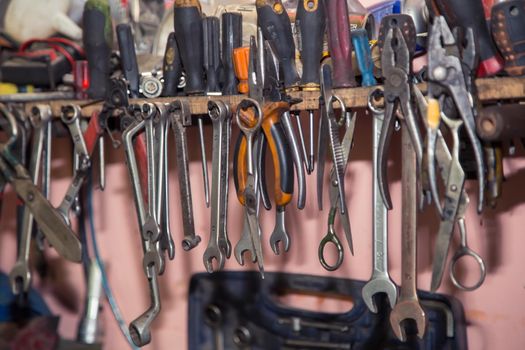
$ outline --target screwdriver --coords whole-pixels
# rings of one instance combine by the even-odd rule
[[[349,25],[348,8],[346,0],[324,0],[325,10],[328,22],[328,46],[332,62],[333,72],[333,88],[344,88],[353,87],[357,86],[352,65],[352,45],[350,29]]]
[[[503,69],[503,61],[496,48],[489,32],[485,17],[483,6],[481,0],[430,0],[434,6],[431,8],[443,15],[451,28],[457,27],[472,28],[475,39],[479,46],[479,53],[480,61],[477,72],[477,77],[484,77],[494,75]]]
[[[186,95],[200,95],[204,94],[206,87],[204,76],[204,46],[203,23],[201,11],[201,3],[197,0],[175,0],[174,8],[175,35],[180,54],[181,54],[182,65],[186,74],[186,84],[184,91]],[[206,206],[209,207],[209,186],[204,138],[204,134],[202,118],[197,118],[199,131],[204,188]]]
[[[219,37],[220,29],[220,23],[219,18],[211,16],[213,17],[206,17],[202,20],[203,28],[203,48],[204,66],[206,77],[206,90],[207,94],[220,94],[221,90],[219,87],[220,52],[220,41]]]
[[[242,46],[242,15],[239,13],[231,13],[227,12],[222,14],[222,84],[222,91],[223,95],[233,95],[238,93],[237,83],[238,84],[234,68],[234,50]]]
[[[180,55],[175,37],[175,33],[171,32],[168,36],[165,53],[163,61],[163,76],[164,82],[162,96],[167,97],[171,97],[177,95],[177,90],[182,72],[182,67]]]
[[[135,49],[135,45],[130,24],[126,23],[117,24],[116,30],[118,43],[120,54],[122,70],[127,81],[130,92],[132,98],[139,98],[139,90],[140,76]]]
[[[369,41],[367,31],[364,29],[357,29],[352,32],[352,41],[359,69],[361,73],[362,78],[361,85],[366,87],[369,86],[373,86],[377,84],[377,82],[374,76],[373,71],[374,65],[372,59]]]
[[[107,0],[89,0],[85,3],[83,15],[83,43],[88,63],[89,80],[88,97],[95,99],[104,99],[109,89],[110,67],[110,57],[113,44],[113,34],[111,22],[110,7]]]
[[[319,0],[309,0],[307,1],[298,1],[295,24],[298,31],[298,47],[303,68],[300,87],[304,91],[319,91],[320,78],[319,77],[320,63],[322,56],[324,35],[326,27],[326,20],[324,6],[321,5]],[[314,171],[314,134],[313,130],[314,118],[314,114],[313,110],[308,110],[309,118],[310,144],[308,157],[305,154],[306,164],[306,169],[309,175]]]

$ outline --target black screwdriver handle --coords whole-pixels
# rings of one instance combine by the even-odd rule
[[[100,1],[90,0],[85,3],[83,15],[83,43],[88,63],[89,85],[88,92],[88,96],[93,99],[104,99],[109,88],[110,68],[110,58],[113,39],[113,34],[111,24],[109,3],[106,1]]]
[[[129,89],[133,99],[139,97],[139,91],[140,75],[137,60],[134,40],[130,24],[126,23],[121,23],[116,26],[116,30],[118,43],[120,54],[122,70],[129,85]]]
[[[220,59],[220,22],[218,17],[212,17],[205,17],[203,20],[203,46],[204,66],[206,77],[206,92],[220,92],[219,81],[219,72],[221,60]]]
[[[257,19],[258,25],[262,30],[264,39],[272,41],[283,70],[284,84],[285,88],[289,91],[297,89],[300,79],[297,70],[295,60],[295,44],[293,39],[290,20],[281,0],[256,0]]]
[[[177,90],[182,72],[182,65],[180,55],[176,41],[174,32],[171,32],[168,37],[163,62],[163,76],[164,82],[162,96],[167,97],[174,96],[177,94]]]
[[[201,7],[198,0],[176,0],[174,4],[174,18],[175,34],[178,47],[180,51],[183,67],[186,74],[186,80],[185,93],[189,95],[203,94],[205,90],[204,73],[203,34],[202,26]]]
[[[235,74],[233,52],[234,49],[242,46],[242,14],[238,13],[229,13],[227,12],[222,14],[222,91],[223,95],[232,95],[238,93],[238,81]]]
[[[324,8],[320,0],[299,0],[297,10],[295,24],[299,34],[299,38],[298,45],[303,68],[301,82],[301,86],[303,90],[319,90],[319,86],[320,80],[319,76],[320,68],[320,63],[322,56],[324,35],[326,27],[326,18]]]
[[[505,60],[505,71],[512,76],[518,76],[525,75],[525,2],[522,0],[513,0],[500,3],[493,6],[491,20],[492,34],[496,44],[503,55]]]

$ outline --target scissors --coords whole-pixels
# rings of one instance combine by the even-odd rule
[[[331,170],[330,177],[330,181],[329,196],[331,205],[328,217],[328,231],[321,241],[318,250],[319,261],[324,268],[329,271],[333,271],[340,267],[343,261],[344,255],[344,251],[340,240],[334,228],[335,220],[338,211],[346,237],[348,241],[351,253],[353,254],[353,247],[352,243],[350,222],[347,209],[343,214],[338,210],[340,199],[340,195],[338,183],[336,166],[334,165]],[[330,106],[334,100],[339,101],[342,111],[342,117],[336,121],[338,126],[345,124],[346,129],[341,146],[342,150],[342,158],[344,161],[344,167],[346,168],[348,157],[352,146],[356,120],[355,113],[352,117],[347,112],[344,102],[337,95],[332,95],[332,100]],[[336,262],[332,265],[327,262],[324,256],[325,247],[330,243],[336,247],[338,255]]]

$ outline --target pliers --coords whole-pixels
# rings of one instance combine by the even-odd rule
[[[387,164],[388,158],[386,153],[389,148],[396,119],[397,108],[401,110],[403,125],[407,127],[416,155],[416,164],[418,176],[421,180],[421,166],[423,154],[423,145],[416,118],[412,108],[411,99],[411,55],[402,31],[399,27],[391,23],[391,27],[387,31],[383,44],[381,57],[382,67],[382,72],[384,79],[384,87],[385,109],[384,120],[378,145],[378,154],[377,165],[379,170],[377,175],[380,192],[387,209],[392,209],[392,205],[391,198],[388,187],[387,172]]]
[[[456,40],[443,17],[439,16],[434,18],[434,23],[431,28],[428,43],[428,66],[429,88],[429,96],[436,99],[445,94],[451,97],[455,104],[458,113],[464,124],[465,129],[473,149],[474,155],[476,162],[476,168],[479,185],[478,192],[478,212],[482,212],[485,183],[485,167],[483,155],[483,149],[480,141],[476,134],[476,130],[473,101],[469,88],[472,84],[469,79],[469,75],[465,74],[464,65],[460,55],[460,51]],[[463,53],[468,63],[473,61],[471,52],[467,51]],[[429,173],[431,187],[435,182],[435,171]],[[434,198],[437,199],[437,189],[435,186],[432,190]],[[474,47],[472,42],[470,43],[472,51]]]

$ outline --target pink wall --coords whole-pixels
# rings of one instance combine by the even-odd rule
[[[470,349],[522,349],[525,342],[525,283],[522,272],[525,260],[522,250],[522,227],[525,208],[521,203],[525,195],[522,185],[525,181],[523,151],[520,146],[515,157],[507,158],[505,168],[506,180],[503,195],[496,209],[487,209],[482,217],[475,214],[476,183],[469,184],[468,189],[471,199],[467,219],[469,244],[486,260],[488,274],[484,285],[477,291],[466,293],[455,290],[447,278],[439,291],[453,295],[462,300],[469,323],[468,332]],[[261,215],[264,243],[266,270],[316,274],[367,280],[371,272],[371,121],[370,115],[359,114],[355,142],[346,178],[347,199],[354,237],[355,257],[350,256],[345,246],[346,257],[343,267],[332,273],[324,272],[317,259],[318,243],[326,231],[326,210],[319,214],[316,204],[314,176],[307,177],[308,185],[307,204],[303,212],[291,207],[287,211],[288,228],[293,239],[290,251],[282,257],[274,256],[266,243],[274,225],[274,213],[263,211]],[[108,148],[107,187],[104,193],[97,191],[95,197],[96,226],[103,257],[107,265],[110,281],[127,323],[145,310],[149,302],[148,288],[142,271],[140,243],[130,185],[122,149],[115,150]],[[179,201],[173,153],[170,157],[171,209],[171,225],[177,248],[175,260],[167,264],[166,272],[161,278],[162,312],[154,324],[152,343],[145,349],[172,349],[174,344],[186,344],[186,296],[190,274],[203,271],[202,256],[207,244],[209,234],[210,212],[204,204],[197,144],[193,141],[190,167],[192,182],[196,229],[203,239],[200,245],[189,253],[182,250],[180,244],[182,236]],[[34,285],[40,288],[53,311],[61,316],[60,331],[64,337],[74,337],[84,291],[80,266],[54,258],[54,265],[62,281],[61,287],[53,288],[53,284],[35,281]],[[394,209],[389,215],[389,238],[390,272],[395,282],[400,281],[400,185],[399,154],[399,132],[394,138],[390,175]],[[434,209],[430,208],[420,215],[418,248],[419,288],[429,289],[434,238],[438,227]],[[8,272],[15,260],[14,237],[14,196],[10,190],[6,197],[0,225],[0,268]],[[58,204],[70,179],[70,166],[66,160],[71,154],[69,141],[62,139],[54,142],[52,202]],[[101,317],[105,326],[105,349],[125,349],[126,345],[106,303]],[[233,182],[230,181],[229,219],[228,223],[230,240],[234,246],[240,235],[242,209],[235,197]],[[54,296],[56,289],[63,292],[71,305],[68,310]],[[227,269],[242,270],[233,257],[226,264]],[[310,300],[310,307],[322,308],[327,305],[318,300]],[[196,130],[189,130],[189,140],[196,140]],[[206,127],[206,136],[211,139],[211,127]],[[48,249],[48,256],[57,256],[53,249]],[[325,192],[325,206],[330,206]],[[452,247],[457,247],[457,236]]]

